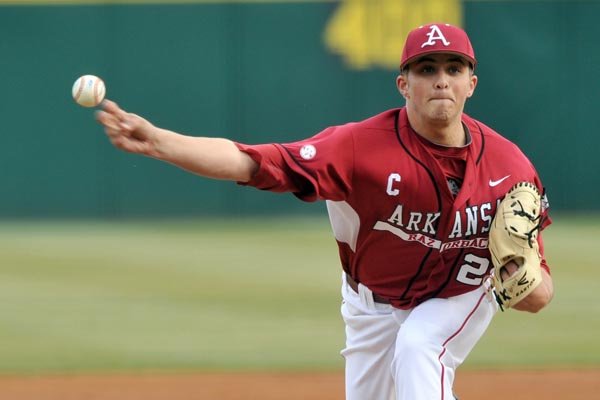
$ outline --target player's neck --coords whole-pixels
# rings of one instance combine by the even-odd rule
[[[461,121],[460,119],[447,123],[442,122],[436,123],[423,121],[417,118],[413,120],[409,119],[410,125],[416,133],[432,143],[443,146],[450,147],[461,147],[467,144],[468,139]]]

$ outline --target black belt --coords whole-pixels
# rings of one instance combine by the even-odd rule
[[[358,285],[359,285],[350,275],[346,273],[346,281],[348,284],[350,288],[352,288],[358,295]],[[377,303],[384,304],[391,304],[390,300],[386,298],[380,296],[375,293],[372,293],[373,300]]]

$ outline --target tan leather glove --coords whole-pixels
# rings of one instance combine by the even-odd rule
[[[502,310],[509,308],[520,302],[542,282],[541,267],[541,257],[537,240],[541,219],[541,199],[539,191],[534,184],[527,182],[520,182],[513,186],[500,203],[490,229],[489,238],[489,247],[494,267],[492,275],[492,280],[496,299]],[[503,266],[512,260],[519,266],[515,273],[503,281],[500,273]]]

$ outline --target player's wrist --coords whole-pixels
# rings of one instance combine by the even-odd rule
[[[173,146],[172,142],[175,142],[177,134],[173,132],[153,126],[150,123],[147,129],[147,138],[149,146],[149,156],[166,161],[171,161],[174,157]]]

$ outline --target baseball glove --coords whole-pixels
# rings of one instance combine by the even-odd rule
[[[509,308],[517,304],[530,293],[542,282],[541,267],[541,257],[537,240],[538,232],[541,225],[541,199],[539,191],[534,184],[527,182],[520,182],[513,186],[499,204],[490,229],[489,238],[489,247],[494,267],[491,277],[496,299],[502,310]],[[511,261],[515,262],[518,267],[517,271],[503,281],[501,274],[502,268]]]

